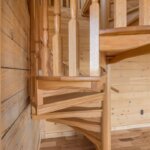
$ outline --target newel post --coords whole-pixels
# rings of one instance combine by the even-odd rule
[[[48,57],[49,59],[48,55],[49,57],[48,46],[48,0],[43,0],[42,3],[42,9],[43,15],[42,13],[43,18],[42,19],[43,23],[42,25],[43,27],[42,40],[41,56],[41,65],[42,75],[44,76],[48,76]]]
[[[54,21],[55,35],[54,35],[52,40],[53,48],[53,75],[56,76],[61,76],[62,74],[62,58],[61,43],[61,32],[60,34],[61,26],[61,1],[59,0],[55,0],[54,3]]]
[[[70,4],[71,16],[71,20],[69,22],[69,76],[78,76],[79,70],[78,72],[79,67],[78,52],[78,27],[77,14],[78,10],[77,9],[78,3],[77,5],[78,1],[76,0],[70,0]]]
[[[92,3],[90,7],[90,76],[100,76],[100,48],[99,43],[100,45],[99,38],[100,22],[100,7],[98,1],[99,0],[92,0]]]

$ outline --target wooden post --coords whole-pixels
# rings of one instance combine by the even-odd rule
[[[77,13],[77,9],[78,3],[77,5],[77,0],[70,0],[70,4],[71,16],[71,20],[69,22],[69,76],[78,76],[79,73],[78,68],[79,70],[78,49],[78,28]]]
[[[41,57],[41,63],[42,75],[44,76],[48,76],[48,60],[49,56],[48,47],[48,0],[44,0],[42,1],[43,13],[43,20],[42,18],[43,24],[43,33],[42,42]]]
[[[55,14],[54,18],[55,34],[53,37],[52,42],[53,40],[52,44],[53,42],[53,75],[56,76],[61,76],[62,74],[62,59],[61,44],[61,36],[60,32],[61,26],[61,5],[60,0],[55,0],[54,3],[54,16]]]
[[[101,0],[100,14],[101,18],[101,25],[100,23],[101,29],[106,29],[108,25],[108,19],[109,5],[109,0]]]
[[[92,3],[90,7],[90,76],[99,76],[100,74],[100,51],[99,53],[100,48],[99,43],[100,45],[99,41],[99,37],[100,23],[100,9],[99,5],[98,0],[92,0]]]
[[[140,11],[139,16],[139,24],[142,25],[150,25],[150,0],[140,0],[139,3],[140,5],[139,10],[140,10],[139,13]]]
[[[114,0],[114,6],[115,4],[114,11],[114,26],[117,27],[126,27],[127,25],[127,0]]]
[[[105,85],[105,100],[103,102],[103,109],[102,124],[102,142],[103,150],[111,150],[111,102],[110,95],[111,97],[110,88],[110,65],[107,65],[107,77]]]

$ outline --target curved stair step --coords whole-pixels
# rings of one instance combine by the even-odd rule
[[[96,93],[98,94],[87,95],[89,96],[84,96],[76,98],[74,98],[66,100],[62,100],[57,102],[58,101],[48,104],[46,104],[38,106],[37,110],[37,114],[43,114],[56,111],[71,107],[79,105],[84,103],[91,102],[97,100],[103,101],[104,99],[104,93]]]
[[[80,128],[86,130],[86,131],[90,131],[98,133],[102,132],[101,131],[100,125],[99,123],[91,122],[76,118],[72,118],[68,119],[48,119],[47,121],[59,123],[74,127]]]
[[[62,112],[64,111],[60,112],[57,112],[49,113],[41,115],[33,115],[33,119],[55,119],[70,118],[90,118],[97,117],[101,117],[102,110],[98,109],[96,110],[86,110],[74,111]]]

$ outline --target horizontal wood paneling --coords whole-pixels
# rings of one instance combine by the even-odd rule
[[[27,82],[28,72],[23,70],[9,69],[2,69],[2,77],[1,81],[2,85],[2,102],[6,100],[7,100],[21,91],[25,88],[27,88]]]
[[[27,89],[26,88],[22,90],[15,95],[10,98],[9,100],[5,101],[2,103],[1,116],[3,121],[2,122],[1,124],[2,130],[3,135],[11,126],[17,119],[19,116],[21,114],[28,104],[27,98],[28,99]]]
[[[40,138],[39,131],[39,122],[31,120],[31,109],[29,105],[29,96],[28,87],[30,71],[29,50],[29,44],[30,36],[29,38],[30,28],[30,19],[29,12],[27,4],[27,0],[2,0],[2,29],[1,27],[2,35],[2,50],[1,54],[2,58],[2,64],[1,68],[2,72],[1,82],[2,88],[2,102],[1,111],[2,121],[1,126],[2,124],[2,145],[4,150],[37,150]]]
[[[30,111],[31,113],[31,109],[29,105],[19,117],[10,129],[8,133],[2,138],[2,148],[5,150],[37,150],[38,148],[39,136],[39,132],[37,132],[39,124],[38,122],[34,121],[32,121]],[[35,140],[36,138],[36,142]]]

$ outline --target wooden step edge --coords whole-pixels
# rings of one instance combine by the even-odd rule
[[[102,77],[93,77],[95,76],[91,77],[71,77],[67,76],[57,77],[49,77],[43,76],[39,76],[35,78],[38,80],[42,80],[53,81],[59,81],[74,82],[93,82],[91,81],[96,82],[98,82],[102,80],[103,79],[103,75]]]
[[[32,118],[35,120],[37,120],[46,119],[44,120],[49,119],[55,119],[70,118],[90,118],[97,117],[101,117],[102,113],[102,109],[98,109],[96,110],[91,110],[75,111],[63,112],[59,112],[49,113],[41,115],[32,115]]]
[[[81,120],[79,121],[77,120],[78,121],[74,120],[58,119],[48,119],[47,121],[59,123],[74,127],[77,127],[83,129],[87,131],[90,131],[100,133],[101,131],[100,124],[96,124],[91,122],[92,123],[89,123],[85,121],[81,121]]]
[[[74,98],[70,99],[57,102],[56,102],[49,104],[41,105],[37,107],[37,114],[41,114],[48,113],[64,109],[71,107],[75,107],[74,106],[88,102],[91,102],[98,99],[101,101],[105,100],[104,99],[104,93],[97,93],[99,94],[94,94],[86,96],[78,97],[79,98]]]
[[[125,35],[129,35],[144,34],[150,34],[150,26],[146,25],[142,25],[144,26],[135,26],[123,27],[110,29],[100,30],[100,36],[112,36]]]

